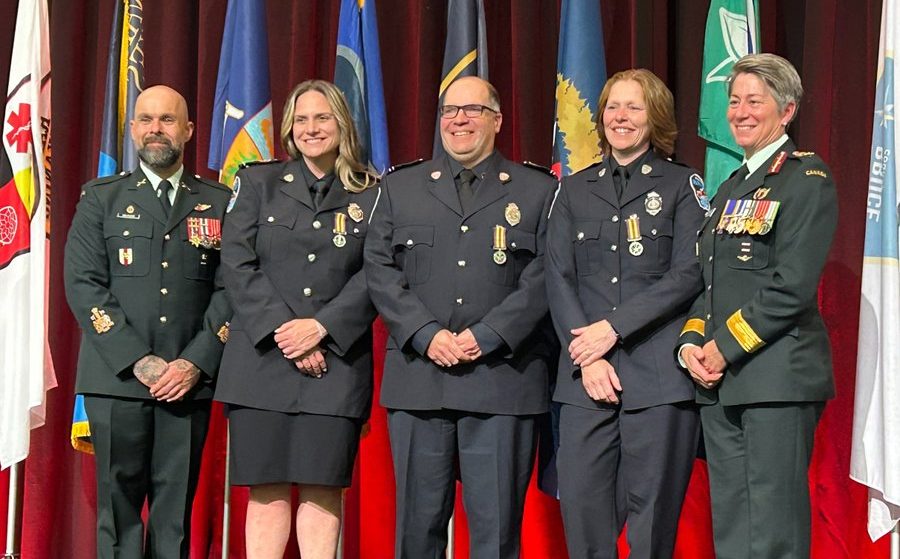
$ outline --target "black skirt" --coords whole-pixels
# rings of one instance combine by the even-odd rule
[[[362,419],[300,413],[287,413],[230,405],[228,411],[230,427],[231,483],[235,485],[252,485],[284,483],[347,487],[351,485],[353,468],[358,449]]]

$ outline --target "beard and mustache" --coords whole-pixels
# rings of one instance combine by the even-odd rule
[[[140,159],[152,169],[166,169],[171,167],[178,162],[183,153],[183,145],[175,145],[167,136],[160,134],[149,134],[144,139],[143,144],[138,150],[138,155]],[[147,144],[152,141],[159,143],[152,146]]]

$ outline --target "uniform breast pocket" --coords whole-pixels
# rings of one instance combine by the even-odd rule
[[[294,233],[297,217],[296,211],[267,212],[263,210],[257,224],[256,252],[261,261],[277,262],[286,260],[290,258],[295,244]]]
[[[613,250],[601,238],[602,221],[576,221],[572,230],[572,237],[577,273],[581,275],[589,275],[599,272],[602,268],[603,255],[606,250]]]
[[[739,270],[758,270],[768,267],[770,249],[767,236],[745,235],[729,235],[726,243],[722,244],[721,248],[717,246],[717,261],[720,257],[720,251],[724,248],[729,267]]]
[[[115,219],[106,221],[103,228],[108,254],[111,276],[135,277],[148,275],[150,269],[151,243],[153,232],[153,223],[148,220],[129,220]]]
[[[188,279],[201,280],[208,281],[213,279],[220,259],[220,251],[213,248],[206,248],[191,242],[190,236],[186,227],[182,224],[181,229],[181,235],[183,258],[184,277]]]
[[[669,220],[649,220],[641,225],[641,230],[643,249],[643,254],[636,258],[637,269],[642,272],[649,273],[664,273],[669,269],[671,262],[671,256],[673,244],[673,222]]]
[[[533,232],[510,227],[507,231],[507,260],[501,264],[497,264],[497,259],[493,260],[492,266],[496,272],[488,276],[493,282],[508,287],[515,286],[522,271],[534,258],[536,254],[536,238]]]
[[[340,246],[340,240],[336,244],[332,238],[334,258],[329,258],[329,268],[347,277],[357,272],[362,266],[362,257],[366,231],[366,225],[364,222],[358,223],[348,222],[346,226],[346,233],[344,236],[344,243]]]
[[[398,261],[403,268],[408,282],[412,285],[424,283],[429,279],[434,238],[434,226],[414,225],[397,227],[394,232],[392,242],[394,252],[398,257]]]

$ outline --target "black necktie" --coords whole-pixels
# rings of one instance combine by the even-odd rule
[[[316,180],[311,189],[313,192],[313,200],[316,210],[321,205],[327,193],[328,185],[329,180],[323,179]]]
[[[174,188],[170,181],[163,179],[158,186],[158,195],[166,216],[170,214],[172,206],[169,196],[169,192]]]
[[[627,167],[619,165],[614,171],[614,186],[615,186],[618,199],[621,200],[627,186],[628,176]]]
[[[473,183],[476,177],[475,173],[469,169],[464,169],[458,174],[457,188],[462,209],[465,212],[471,203],[474,195]]]

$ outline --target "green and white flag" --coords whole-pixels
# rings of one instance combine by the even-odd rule
[[[743,153],[732,137],[726,117],[728,102],[726,80],[735,62],[747,54],[759,52],[759,25],[757,15],[757,0],[712,0],[708,14],[705,36],[698,129],[698,134],[707,141],[705,176],[708,194],[711,198],[721,183],[741,164]]]

